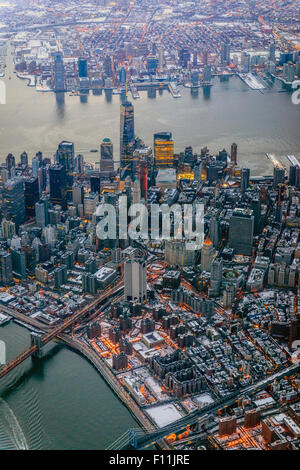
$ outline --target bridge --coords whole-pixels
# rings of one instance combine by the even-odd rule
[[[188,415],[164,427],[149,432],[148,428],[138,429],[130,429],[112,444],[107,450],[126,450],[134,448],[137,449],[144,449],[166,439],[171,434],[175,434],[192,426],[196,425],[200,426],[206,422],[210,415],[214,414],[221,409],[233,405],[240,395],[250,395],[265,388],[275,380],[279,380],[284,377],[293,375],[300,371],[300,363],[296,363],[260,381],[253,385],[247,386],[236,391],[198,410],[196,410]]]
[[[5,365],[0,370],[0,379],[1,379],[23,362],[30,357],[39,353],[42,347],[44,346],[60,334],[74,323],[80,321],[87,313],[94,313],[97,308],[106,300],[120,291],[123,285],[123,281],[121,279],[115,286],[107,290],[105,294],[104,294],[69,317],[57,326],[53,328],[42,336],[36,335],[32,337],[33,343],[32,345],[14,359]],[[9,311],[10,314],[14,315],[14,311]],[[17,312],[15,316],[19,316]]]

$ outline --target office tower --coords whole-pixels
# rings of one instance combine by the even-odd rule
[[[65,89],[65,73],[64,69],[63,56],[61,52],[56,52],[54,55],[53,73],[54,75],[54,90],[57,92],[66,90]]]
[[[114,171],[113,152],[113,145],[110,139],[109,138],[105,138],[101,144],[100,149],[100,172],[112,172]]]
[[[138,171],[139,171],[138,175],[139,179],[141,193],[141,197],[147,204],[148,187],[148,167],[146,161],[142,160],[139,163]]]
[[[229,42],[225,42],[222,44],[221,51],[221,64],[227,66],[225,65],[230,65],[230,50],[231,52],[230,44]]]
[[[213,216],[210,221],[209,230],[209,238],[210,238],[212,242],[214,247],[217,249],[219,245],[221,237],[221,232],[220,221],[218,217],[214,216]]]
[[[216,297],[220,295],[220,291],[222,282],[223,266],[222,258],[215,258],[212,263],[211,268],[211,280],[210,284],[209,295],[212,297]]]
[[[283,76],[286,82],[291,83],[293,82],[295,78],[295,74],[296,70],[294,64],[292,63],[285,63],[283,67]]]
[[[79,58],[78,59],[78,77],[81,78],[86,78],[88,77],[88,73],[87,60],[86,58],[81,57]]]
[[[74,157],[74,169],[76,173],[82,174],[84,170],[84,158],[82,154],[79,154]]]
[[[121,168],[125,167],[132,162],[133,158],[134,142],[134,109],[132,104],[128,101],[127,101],[120,105],[120,156]]]
[[[35,205],[37,201],[38,203],[39,197],[39,185],[38,178],[33,177],[29,177],[31,178],[25,179],[25,202],[26,216],[30,218],[35,216]]]
[[[8,285],[12,283],[13,282],[12,265],[11,254],[5,251],[6,250],[1,250],[3,251],[0,251],[0,283],[4,285]]]
[[[215,253],[215,251],[212,242],[209,237],[207,237],[203,244],[203,246],[201,252],[201,267],[202,271],[210,272],[211,270],[213,260]]]
[[[20,156],[20,162],[22,166],[22,167],[26,168],[28,165],[28,156],[27,152],[24,151]]]
[[[255,236],[259,234],[260,233],[261,221],[261,205],[260,198],[258,197],[254,197],[252,200],[251,205],[252,211],[253,209],[254,223],[254,234]]]
[[[242,71],[244,73],[248,73],[250,72],[251,64],[251,58],[250,54],[248,54],[244,52],[242,55],[241,59]]]
[[[286,169],[275,166],[274,169],[274,183],[273,185],[276,189],[279,184],[283,184],[285,181],[285,170]]]
[[[235,295],[235,289],[234,285],[228,284],[227,284],[223,293],[223,304],[224,308],[228,308],[232,307]]]
[[[103,68],[104,66],[104,73],[106,77],[111,78],[113,73],[112,64],[112,60],[110,56],[108,55],[106,55],[104,59]]]
[[[61,266],[55,269],[54,272],[54,285],[55,289],[60,289],[62,285],[63,285],[66,283],[67,279],[67,268],[65,265],[61,265]]]
[[[100,175],[96,173],[90,176],[90,186],[91,192],[100,194]]]
[[[12,171],[15,167],[15,158],[13,154],[9,153],[6,158],[6,167],[8,171],[8,176],[11,177],[12,175]]]
[[[56,152],[56,163],[65,167],[67,174],[73,172],[74,168],[74,143],[67,141],[62,141],[58,146],[58,148]]]
[[[211,82],[212,76],[211,71],[211,67],[210,65],[206,65],[204,68],[203,77],[204,82],[208,82],[207,83]]]
[[[91,219],[94,213],[99,202],[99,198],[98,193],[93,193],[91,192],[85,196],[84,199],[84,213],[86,218]]]
[[[36,155],[32,160],[32,173],[33,177],[38,177],[39,173],[40,163],[39,159]]]
[[[11,219],[15,223],[17,228],[23,223],[24,223],[26,218],[25,205],[24,182],[21,177],[15,177],[15,178],[8,180],[4,183],[3,192],[3,213]]]
[[[154,134],[154,155],[155,165],[158,167],[168,166],[173,165],[174,151],[174,142],[172,139],[172,132],[160,132]]]
[[[232,164],[237,165],[237,145],[236,143],[232,143],[231,148],[231,163],[234,163]]]
[[[191,73],[191,80],[192,86],[197,86],[199,82],[199,74],[198,70],[192,70]]]
[[[14,273],[23,278],[27,277],[26,276],[26,259],[25,252],[20,249],[15,249],[11,248],[10,251],[12,263],[12,269]]]
[[[232,216],[230,220],[229,229],[229,247],[234,249],[237,255],[238,254],[247,256],[251,256],[252,252],[253,237],[254,231],[254,220],[253,211],[250,209],[243,209],[239,208],[234,211]]]
[[[162,47],[160,46],[158,54],[159,54],[159,61],[158,66],[160,74],[161,73],[163,72],[164,64],[164,51]]]
[[[119,74],[119,78],[120,84],[125,86],[126,84],[126,78],[127,76],[126,71],[124,67],[121,67]]]
[[[80,204],[83,204],[84,200],[84,185],[80,183],[76,182],[73,184],[72,191],[72,201],[74,206],[76,207]]]
[[[165,261],[169,264],[173,266],[190,266],[195,264],[196,256],[195,250],[187,250],[185,242],[178,240],[165,241]]]
[[[50,199],[51,203],[55,204],[59,204],[65,211],[67,207],[67,180],[65,166],[57,164],[49,168],[50,192]]]
[[[140,183],[138,179],[137,178],[134,182],[133,189],[133,204],[138,204],[140,202],[141,196],[141,192]]]
[[[242,192],[246,192],[249,187],[250,175],[250,169],[246,168],[243,168],[241,174],[241,190]]]
[[[269,58],[270,62],[276,63],[276,48],[275,43],[272,43],[269,48]]]
[[[291,186],[295,186],[298,190],[300,187],[300,166],[298,165],[292,165],[291,167],[290,165],[289,183]]]
[[[184,48],[179,51],[179,65],[183,68],[187,68],[188,64],[190,60],[190,54],[188,50]]]
[[[15,223],[4,218],[2,221],[1,225],[2,237],[6,239],[11,239],[16,233]]]
[[[157,57],[153,56],[148,56],[147,59],[146,64],[147,70],[150,75],[155,75],[157,70],[158,65],[158,61]]]
[[[48,225],[49,220],[48,211],[49,206],[49,202],[47,198],[41,198],[35,205],[35,209],[36,223],[39,227],[43,228]]]
[[[127,356],[123,350],[120,354],[114,354],[113,357],[113,369],[118,371],[119,370],[123,370],[127,368],[128,366],[128,360]]]
[[[128,259],[124,264],[124,298],[126,302],[131,300],[141,302],[146,301],[147,291],[146,263],[146,261],[139,259]]]
[[[82,276],[82,287],[83,291],[94,295],[95,294],[97,293],[98,287],[97,277],[93,274],[87,273],[83,273]]]

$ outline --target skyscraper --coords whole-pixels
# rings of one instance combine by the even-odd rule
[[[125,301],[135,301],[142,302],[146,300],[147,290],[146,265],[146,261],[139,259],[130,259],[125,262],[124,267],[124,297]]]
[[[174,142],[172,139],[172,132],[160,132],[154,134],[154,153],[155,165],[158,167],[169,166],[173,166],[174,150]]]
[[[88,73],[87,60],[86,58],[81,57],[79,58],[78,59],[78,77],[81,78],[86,78],[88,77]]]
[[[32,177],[25,179],[25,202],[26,216],[29,217],[34,217],[35,215],[35,205],[37,201],[38,203],[39,197],[39,185],[38,178]]]
[[[10,178],[12,175],[12,173],[11,172],[14,167],[15,169],[15,158],[13,154],[9,153],[6,158],[6,167],[8,171]]]
[[[207,237],[203,244],[202,250],[201,253],[201,267],[202,271],[205,271],[210,272],[211,270],[213,260],[215,251],[212,242],[209,237]]]
[[[210,221],[209,230],[209,236],[215,248],[218,248],[220,242],[221,234],[220,221],[218,217],[214,216],[213,216]]]
[[[74,143],[67,141],[62,141],[58,146],[56,154],[56,160],[57,164],[64,166],[66,175],[66,182],[67,200],[70,201],[72,200],[72,196],[73,176],[75,162],[74,151]]]
[[[274,188],[278,188],[276,187],[280,184],[283,184],[285,180],[285,169],[280,167],[275,166],[274,169]]]
[[[222,44],[221,51],[221,64],[224,65],[230,65],[230,53],[231,51],[230,44],[229,42],[225,42]]]
[[[11,254],[6,251],[2,250],[0,253],[0,283],[6,285],[10,284],[13,280],[12,269],[12,265]]]
[[[223,267],[223,265],[222,258],[215,258],[212,263],[211,268],[211,280],[209,292],[210,296],[215,297],[219,295],[222,281]]]
[[[232,143],[231,148],[231,163],[234,163],[232,164],[237,165],[237,145],[236,143]]]
[[[54,90],[57,91],[64,91],[65,89],[65,82],[64,69],[63,56],[61,52],[56,52],[54,56],[53,72],[54,74]]]
[[[43,228],[48,225],[49,221],[48,206],[49,208],[49,200],[45,197],[41,199],[35,204],[35,209],[36,223],[39,227]]]
[[[241,191],[245,193],[249,186],[250,174],[250,169],[246,168],[244,168],[242,169],[241,178]]]
[[[63,210],[66,210],[67,206],[67,184],[66,171],[64,166],[58,164],[53,166],[49,168],[50,190],[50,199],[53,204],[58,204],[62,206]]]
[[[113,145],[110,139],[106,138],[105,138],[101,144],[100,149],[100,172],[112,172],[114,171],[113,152]]]
[[[238,208],[234,211],[230,220],[229,229],[229,246],[234,249],[236,253],[241,255],[250,256],[252,252],[253,237],[254,231],[254,218],[252,209],[246,209]]]
[[[6,181],[3,188],[3,213],[7,216],[15,223],[17,227],[25,222],[26,215],[25,210],[25,205],[24,182],[21,177],[16,177]]]
[[[129,101],[125,101],[120,107],[120,155],[121,169],[128,165],[127,164],[131,163],[133,158],[134,144],[134,107]]]

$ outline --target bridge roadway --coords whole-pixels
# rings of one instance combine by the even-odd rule
[[[79,320],[84,316],[90,311],[96,308],[104,301],[116,293],[122,288],[123,284],[122,278],[117,284],[110,289],[107,290],[105,294],[104,294],[69,317],[57,326],[51,329],[43,335],[41,342],[41,346],[44,346],[70,326],[75,322]],[[0,379],[7,375],[8,373],[20,364],[31,356],[38,351],[38,347],[36,345],[32,345],[14,359],[5,365],[0,369]],[[20,319],[20,313],[10,309],[5,308],[7,312],[15,317]],[[22,319],[33,326],[33,320],[27,317]],[[41,326],[36,326],[39,328]]]
[[[278,380],[286,376],[290,376],[300,371],[300,363],[297,363],[290,366],[256,383],[256,384],[245,387],[207,406],[195,411],[163,428],[154,431],[143,436],[137,437],[137,442],[138,448],[143,448],[147,447],[151,444],[155,444],[159,440],[165,439],[168,435],[179,432],[189,426],[197,423],[199,419],[203,418],[207,413],[211,414],[216,412],[220,409],[232,405],[237,400],[238,396],[243,395],[251,394],[264,388],[271,384],[274,380]],[[115,450],[124,450],[132,448],[129,442],[125,442],[124,447]]]

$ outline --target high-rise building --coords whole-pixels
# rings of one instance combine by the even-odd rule
[[[66,283],[67,279],[67,266],[63,265],[60,266],[54,270],[54,285],[55,289],[60,289],[61,286]]]
[[[270,62],[276,63],[276,47],[275,43],[271,43],[269,49],[269,58]]]
[[[5,285],[9,285],[13,282],[12,265],[11,254],[4,250],[3,250],[1,251],[0,252],[0,283]]]
[[[28,156],[27,152],[24,151],[20,156],[20,162],[22,166],[22,167],[26,168],[28,165]]]
[[[54,204],[59,204],[65,211],[67,207],[67,184],[66,171],[63,165],[57,164],[49,168],[50,192],[50,201]]]
[[[76,182],[73,184],[72,191],[72,201],[74,206],[76,207],[80,204],[83,204],[84,200],[84,185],[80,183]]]
[[[278,188],[276,187],[280,184],[283,184],[285,180],[285,169],[277,166],[275,166],[274,169],[274,188]]]
[[[54,90],[58,92],[60,91],[64,91],[65,89],[65,73],[64,69],[63,56],[61,52],[56,52],[54,56],[53,72],[54,76]]]
[[[15,158],[13,154],[9,153],[6,158],[6,167],[8,171],[8,176],[11,177],[12,175],[12,171],[15,167]]]
[[[16,234],[16,230],[15,223],[4,218],[2,221],[1,225],[2,237],[6,239],[10,239]]]
[[[25,206],[24,181],[21,177],[16,177],[6,181],[3,188],[3,213],[11,219],[15,223],[17,227],[25,222],[26,217]]]
[[[221,64],[224,65],[230,65],[230,55],[231,49],[230,44],[229,42],[225,42],[222,44],[221,51]]]
[[[174,142],[172,139],[172,132],[160,132],[154,134],[154,153],[155,165],[158,167],[169,166],[173,166],[174,152]]]
[[[110,139],[109,138],[105,138],[101,144],[100,149],[100,172],[112,172],[114,171],[113,150],[113,145]]]
[[[87,59],[82,57],[81,57],[79,58],[78,59],[78,77],[81,78],[87,78],[88,76],[88,72]]]
[[[25,252],[20,249],[15,249],[11,248],[10,251],[12,263],[12,270],[19,276],[23,278],[26,277],[26,259]]]
[[[236,143],[232,143],[231,148],[231,163],[234,163],[232,164],[237,165],[237,145]]]
[[[40,161],[36,155],[32,160],[32,173],[33,177],[37,178],[39,174],[40,162]]]
[[[221,232],[220,221],[218,217],[214,216],[213,216],[210,221],[209,230],[209,237],[211,240],[215,248],[218,248],[220,242],[221,236]]]
[[[252,250],[253,239],[254,229],[254,218],[252,209],[246,209],[238,208],[234,211],[230,220],[229,229],[229,247],[234,249],[237,255],[238,254],[247,256],[251,256]]]
[[[129,101],[125,101],[120,107],[120,156],[121,168],[125,167],[132,162],[133,157],[134,145],[134,107]]]
[[[201,252],[201,267],[202,271],[210,272],[211,270],[212,264],[214,257],[215,251],[212,242],[209,237],[207,237],[203,244],[203,246]]]
[[[195,250],[187,250],[185,243],[179,240],[172,240],[170,241],[166,241],[165,246],[165,261],[169,264],[173,266],[190,266],[195,264],[196,254]]]
[[[241,174],[241,191],[243,192],[247,192],[245,191],[249,188],[250,174],[250,169],[246,168],[243,168]]]
[[[36,223],[39,227],[43,228],[47,226],[49,222],[48,207],[49,209],[49,200],[46,198],[41,198],[35,205],[35,209]]]
[[[158,61],[157,57],[153,56],[148,56],[147,59],[147,70],[150,75],[155,75],[157,70],[158,64],[159,61]]]
[[[141,302],[146,301],[147,291],[146,263],[146,261],[139,259],[130,259],[125,262],[124,267],[124,298],[126,302],[131,300]]]
[[[35,216],[35,204],[38,202],[39,198],[39,185],[38,178],[36,177],[32,177],[25,179],[25,202],[26,216],[30,218]]]
[[[222,258],[215,258],[212,263],[211,268],[211,280],[210,285],[209,294],[211,297],[215,297],[219,296],[222,282],[223,266]]]

